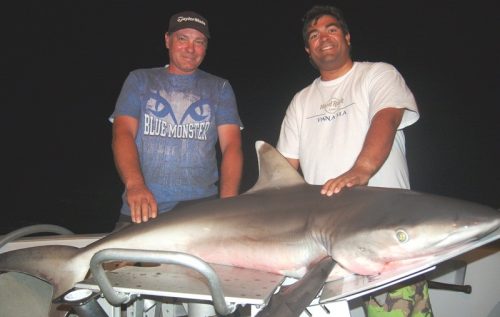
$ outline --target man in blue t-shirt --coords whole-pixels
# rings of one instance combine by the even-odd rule
[[[116,167],[125,186],[121,211],[117,227],[130,222],[138,223],[145,222],[163,212],[170,210],[180,203],[217,196],[223,198],[237,195],[241,178],[243,161],[240,130],[242,126],[238,112],[234,93],[228,81],[198,69],[205,56],[209,36],[208,21],[196,12],[186,11],[171,16],[165,40],[170,62],[166,67],[136,70],[131,72],[124,83],[113,113],[110,118],[113,123],[113,136],[112,145]],[[220,175],[217,167],[216,148],[218,140],[222,156]]]

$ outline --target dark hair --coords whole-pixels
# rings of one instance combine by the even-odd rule
[[[349,34],[349,29],[346,21],[341,10],[333,6],[321,5],[315,5],[306,13],[303,19],[303,26],[302,33],[305,46],[308,47],[308,43],[307,32],[308,28],[311,24],[316,23],[319,18],[326,15],[331,16],[336,19],[339,23],[340,27],[345,34]]]

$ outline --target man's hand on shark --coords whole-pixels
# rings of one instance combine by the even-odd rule
[[[348,188],[356,186],[367,185],[369,180],[372,174],[360,168],[354,168],[341,175],[336,178],[330,179],[324,184],[321,190],[321,195],[331,196],[340,192],[344,188]]]
[[[148,189],[144,184],[139,185],[127,187],[126,196],[127,194],[127,201],[130,207],[131,213],[131,218],[132,222],[136,223],[147,222],[151,218],[156,218],[158,213],[157,210],[157,203],[152,193]]]

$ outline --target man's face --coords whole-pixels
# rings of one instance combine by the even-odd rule
[[[196,70],[203,60],[206,52],[208,41],[206,37],[200,32],[194,29],[189,28],[185,28],[172,33],[173,34],[165,34],[166,47],[169,51],[169,66],[168,68],[169,72],[177,74],[191,74]]]
[[[308,45],[305,49],[320,71],[333,70],[342,66],[348,61],[350,60],[349,50],[350,40],[350,34],[345,34],[340,27],[338,21],[333,17],[327,15],[319,18],[317,22],[312,24],[308,28],[308,35],[307,39]]]

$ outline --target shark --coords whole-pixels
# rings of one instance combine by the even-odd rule
[[[256,141],[259,175],[253,187],[239,196],[212,200],[190,205],[161,214],[154,220],[129,226],[106,236],[84,247],[46,245],[0,253],[0,272],[21,272],[48,282],[54,289],[53,298],[57,298],[87,276],[91,257],[101,250],[117,248],[184,252],[211,263],[265,271],[300,279],[313,267],[326,258],[332,259],[343,272],[366,276],[375,276],[396,270],[402,270],[416,261],[423,263],[479,239],[500,228],[500,212],[492,207],[469,201],[410,190],[362,186],[348,188],[331,197],[320,194],[321,186],[307,184],[302,177],[274,147],[263,141]],[[339,271],[333,270],[325,280],[334,280]]]

